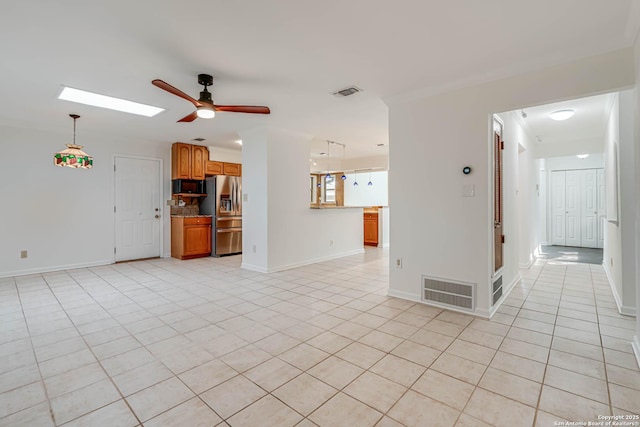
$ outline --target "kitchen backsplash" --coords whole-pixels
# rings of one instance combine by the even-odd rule
[[[187,205],[183,207],[177,206],[171,206],[171,215],[199,215],[199,206],[200,205],[197,204],[193,205]]]

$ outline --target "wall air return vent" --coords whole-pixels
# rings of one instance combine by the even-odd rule
[[[422,300],[440,306],[450,307],[465,311],[473,312],[475,308],[475,291],[476,285],[467,283],[438,278],[429,277],[422,275]]]
[[[334,92],[333,91],[333,95],[339,97],[346,97],[362,91],[362,89],[360,89],[355,86],[350,86]]]
[[[502,276],[500,276],[493,282],[492,287],[492,305],[495,305],[497,301],[501,298],[503,292],[502,282],[503,284]]]

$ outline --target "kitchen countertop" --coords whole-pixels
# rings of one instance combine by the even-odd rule
[[[171,215],[171,217],[212,217],[212,215]]]

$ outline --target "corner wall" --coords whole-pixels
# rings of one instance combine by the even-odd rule
[[[310,137],[298,133],[276,128],[257,128],[240,133],[243,140],[242,160],[243,164],[243,201],[243,233],[243,268],[263,272],[273,272],[363,252],[363,212],[361,208],[327,209],[309,209],[309,171]]]
[[[491,311],[490,290],[492,240],[490,150],[492,113],[612,91],[630,87],[635,81],[632,50],[626,49],[477,86],[415,99],[410,97],[388,100],[390,116],[390,153],[389,204],[393,212],[390,225],[394,243],[390,249],[390,295],[420,301],[420,278],[421,274],[477,284],[477,307],[474,314],[488,317]],[[475,185],[475,197],[462,197],[464,185]],[[461,171],[466,164],[474,168],[471,175],[463,175]],[[396,258],[403,258],[402,268],[395,268]]]

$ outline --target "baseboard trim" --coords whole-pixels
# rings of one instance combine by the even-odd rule
[[[423,304],[429,306],[435,307],[468,315],[476,316],[489,319],[489,312],[485,310],[477,309],[474,311],[469,311],[458,309],[454,307],[433,302],[429,301],[424,301],[421,299],[419,294],[415,294],[407,292],[389,289],[387,293],[388,296],[395,297]]]
[[[626,306],[622,304],[622,300],[618,292],[611,272],[607,264],[603,261],[602,265],[609,283],[618,311],[621,315],[630,316],[636,316],[636,311],[635,307]]]
[[[82,268],[87,268],[108,265],[115,263],[113,259],[107,260],[101,260],[83,263],[70,264],[64,265],[44,267],[30,269],[18,270],[6,272],[0,272],[0,278],[29,275],[33,274],[37,274],[60,271],[77,269]]]
[[[635,335],[633,340],[631,344],[632,344],[632,348],[635,356],[638,367],[640,368],[640,339],[638,335]]]
[[[262,273],[272,273],[291,269],[322,262],[354,255],[363,254],[365,251],[363,247],[355,250],[343,252],[322,257],[315,258],[294,263],[277,266],[271,266],[266,268],[253,265],[243,262],[241,264],[241,268]]]

